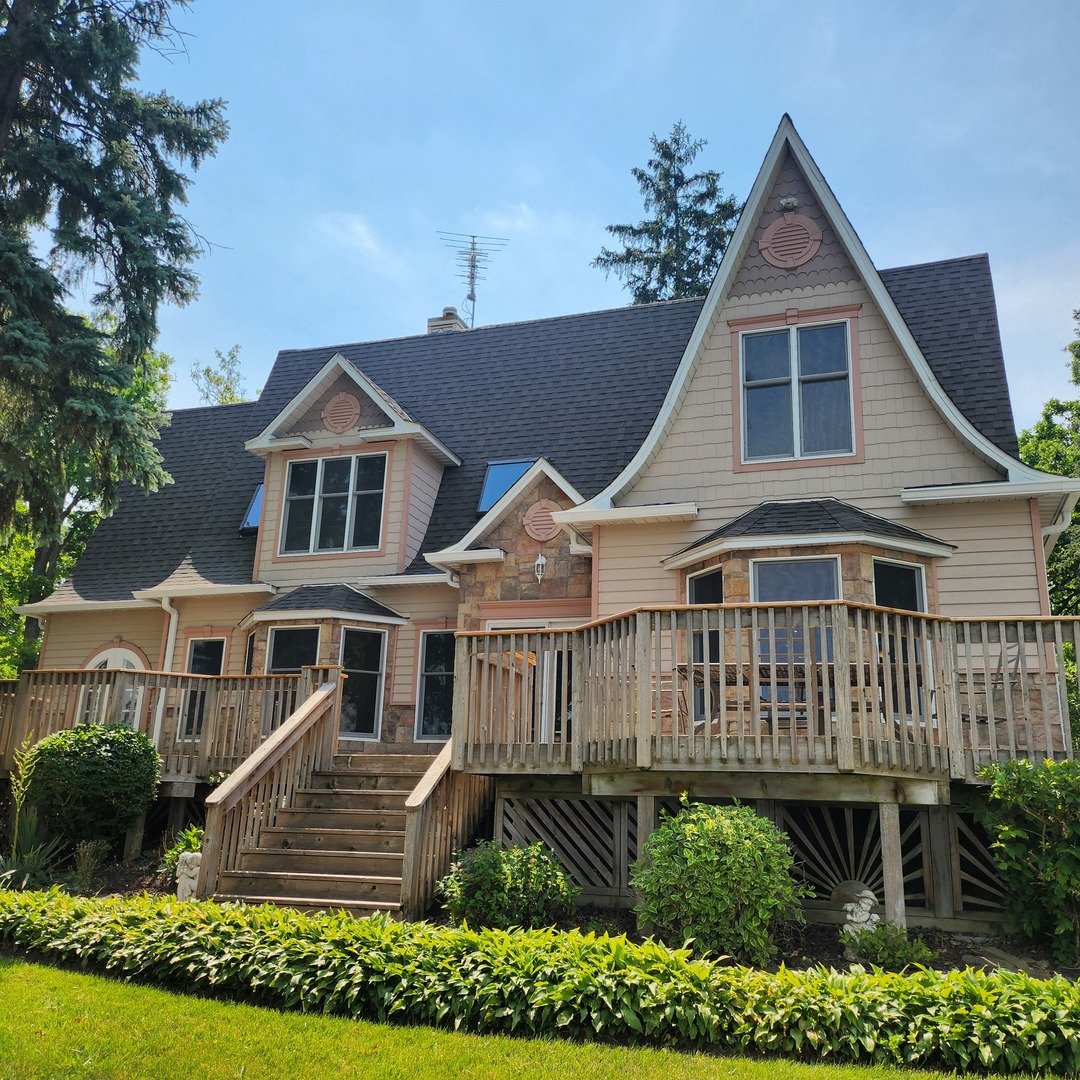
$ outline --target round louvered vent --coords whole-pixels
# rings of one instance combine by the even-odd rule
[[[540,500],[532,505],[524,515],[523,526],[527,534],[532,538],[540,542],[545,542],[554,538],[560,531],[560,526],[552,520],[552,513],[561,509],[558,503],[551,500]]]
[[[817,253],[823,236],[817,225],[808,217],[789,211],[766,228],[759,243],[759,250],[767,262],[774,267],[785,269],[793,269],[809,261]]]
[[[356,424],[360,417],[361,410],[359,401],[356,397],[345,392],[340,392],[329,401],[321,415],[327,429],[337,434],[341,434]]]

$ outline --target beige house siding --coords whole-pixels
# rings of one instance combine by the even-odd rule
[[[248,594],[213,597],[179,598],[172,602],[179,613],[176,642],[172,670],[185,671],[187,667],[188,641],[200,638],[226,638],[224,675],[243,675],[247,632],[238,628],[240,622],[255,608],[273,599],[269,594]]]
[[[159,668],[164,638],[165,616],[162,610],[133,608],[101,612],[58,612],[49,616],[39,666],[43,668],[62,669],[83,668],[92,654],[103,648],[114,646],[134,647],[145,655],[152,669]]]
[[[406,508],[407,519],[404,551],[400,563],[402,570],[412,562],[420,548],[428,527],[442,477],[443,466],[424,450],[414,444],[412,453],[411,474],[408,484],[408,504]]]
[[[422,630],[456,630],[458,591],[448,586],[399,587],[371,590],[372,595],[381,602],[408,617],[409,623],[398,628],[392,685],[388,685],[387,702],[396,705],[415,705],[417,687],[419,635]]]
[[[302,453],[272,454],[267,471],[263,519],[258,542],[255,577],[283,588],[291,588],[304,584],[334,583],[353,580],[360,576],[398,573],[402,540],[408,453],[403,442],[327,448],[321,455],[317,449]],[[337,453],[344,455],[383,451],[388,453],[381,547],[377,552],[359,551],[355,552],[282,556],[278,554],[287,462],[294,460],[305,460]]]

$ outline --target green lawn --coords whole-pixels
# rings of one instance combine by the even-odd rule
[[[854,1080],[925,1080],[942,1074],[849,1066],[802,1065],[778,1059],[756,1061],[698,1054],[447,1033],[424,1028],[394,1027],[220,1003],[9,959],[0,959],[0,1078],[47,1078],[80,1077],[209,1080],[239,1077],[327,1080],[359,1076],[369,1080],[441,1080],[450,1076],[486,1080],[720,1080],[823,1080],[837,1077]]]

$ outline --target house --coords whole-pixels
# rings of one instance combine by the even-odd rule
[[[131,491],[94,536],[70,581],[27,612],[46,621],[40,672],[25,675],[0,743],[100,715],[142,725],[163,749],[168,795],[188,796],[215,771],[233,773],[209,800],[203,891],[313,905],[420,909],[454,848],[492,811],[500,840],[542,838],[557,850],[591,898],[622,902],[638,840],[678,794],[749,800],[789,831],[822,918],[836,917],[830,891],[847,878],[870,884],[890,917],[959,926],[995,917],[1001,896],[984,842],[968,811],[980,764],[1008,757],[1071,757],[1062,650],[1078,639],[1074,622],[1050,618],[1044,562],[1080,493],[1080,481],[1040,473],[1019,462],[987,257],[981,255],[889,270],[876,268],[787,116],[776,131],[719,274],[707,297],[468,330],[449,308],[421,336],[280,353],[258,402],[177,412],[161,443],[174,484],[148,497]]]

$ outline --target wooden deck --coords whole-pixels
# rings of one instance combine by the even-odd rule
[[[624,773],[639,771],[856,775],[918,780],[977,782],[979,765],[1010,758],[1057,759],[1072,757],[1065,676],[1066,647],[1074,648],[1080,631],[1077,620],[1047,618],[957,619],[833,602],[789,605],[732,605],[641,609],[571,629],[464,633],[458,636],[453,737],[455,769],[490,775]]]

